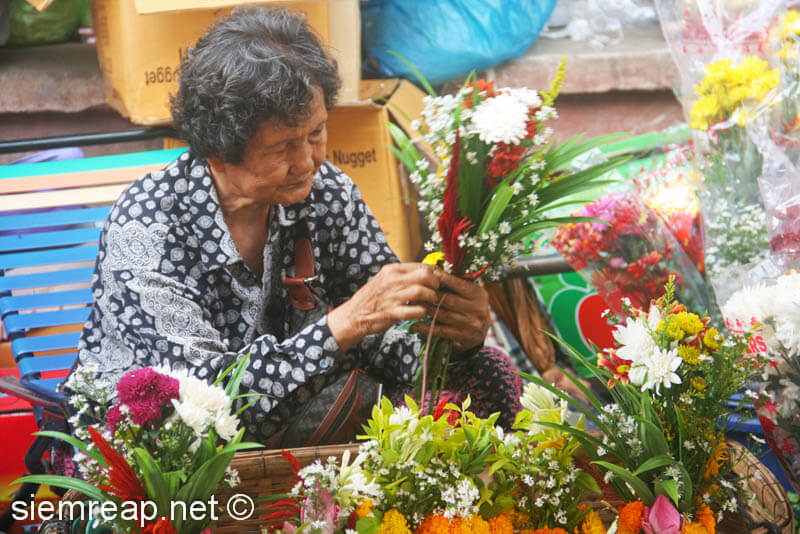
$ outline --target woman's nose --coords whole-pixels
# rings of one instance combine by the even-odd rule
[[[293,158],[291,162],[291,173],[297,175],[304,174],[310,172],[315,168],[315,164],[313,156],[314,152],[312,143],[307,140],[298,142],[293,153]]]

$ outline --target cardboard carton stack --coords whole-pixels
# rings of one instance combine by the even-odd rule
[[[317,32],[328,45],[338,64],[342,83],[338,106],[330,113],[328,139],[328,159],[352,177],[359,187],[366,202],[380,223],[393,249],[404,262],[419,259],[421,242],[415,192],[389,148],[391,140],[385,125],[390,119],[407,129],[408,123],[404,116],[416,117],[422,109],[422,93],[410,83],[397,80],[380,80],[360,82],[360,24],[358,0],[273,1],[260,2],[279,5],[303,12]],[[91,7],[99,62],[104,75],[107,102],[115,109],[136,124],[148,125],[169,124],[169,98],[177,86],[177,72],[181,56],[217,18],[225,15],[245,0],[92,0]]]

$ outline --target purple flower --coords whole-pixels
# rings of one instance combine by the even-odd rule
[[[122,377],[117,385],[117,390],[120,403],[128,406],[134,424],[142,425],[161,418],[164,409],[172,406],[171,399],[179,399],[179,380],[157,372],[148,367],[127,372]]]

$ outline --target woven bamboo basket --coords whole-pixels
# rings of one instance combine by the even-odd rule
[[[272,495],[288,493],[295,481],[291,466],[282,455],[280,450],[263,450],[237,453],[230,466],[238,471],[241,481],[237,488],[221,488],[216,496],[221,503],[226,503],[231,495],[244,494],[255,500],[255,511],[248,519],[234,520],[223,516],[212,528],[213,534],[240,534],[261,533],[260,529],[269,513],[267,509],[272,502],[262,498]],[[358,450],[358,444],[352,444],[297,448],[289,450],[303,467],[308,465],[319,459],[324,463],[328,457],[335,456],[338,460],[348,449],[354,457]]]
[[[740,477],[747,479],[747,489],[755,496],[752,501],[739,503],[740,511],[736,513],[727,513],[722,521],[717,527],[717,534],[795,534],[794,514],[785,491],[775,475],[754,455],[738,442],[727,440],[728,449],[732,457],[741,459],[733,466],[733,472]],[[610,524],[616,516],[616,512],[624,503],[618,497],[610,485],[602,483],[602,472],[595,466],[581,462],[581,467],[590,472],[600,483],[603,493],[601,497],[588,499],[585,503],[597,510],[606,525]]]

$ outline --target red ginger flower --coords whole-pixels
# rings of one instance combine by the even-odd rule
[[[88,430],[93,442],[109,466],[104,470],[109,484],[99,485],[100,489],[118,497],[123,501],[141,501],[147,499],[145,488],[125,458],[110,445],[97,430],[90,426]]]
[[[142,530],[141,529],[140,534],[178,534],[177,530],[173,526],[169,519],[162,517],[156,523],[152,523],[148,525]]]

